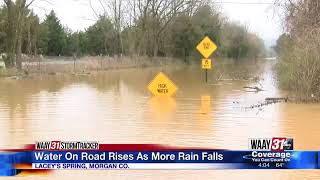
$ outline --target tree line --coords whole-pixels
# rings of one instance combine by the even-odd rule
[[[97,19],[95,23],[91,26],[82,31],[74,32],[62,24],[53,10],[42,20],[30,9],[30,5],[36,0],[31,1],[28,3],[24,0],[4,0],[5,4],[0,10],[0,51],[7,54],[5,61],[7,67],[14,67],[21,68],[22,54],[34,55],[65,56],[77,56],[90,55],[95,56],[99,55],[118,56],[164,56],[182,58],[186,59],[190,57],[198,56],[194,46],[206,35],[210,37],[219,46],[218,56],[237,59],[246,58],[256,58],[262,55],[264,48],[262,40],[256,35],[249,32],[246,26],[228,21],[215,7],[213,1],[185,0],[100,0],[100,10],[94,8],[89,0],[91,8]]]

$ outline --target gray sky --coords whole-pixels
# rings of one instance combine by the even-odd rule
[[[282,32],[282,25],[280,20],[279,11],[278,13],[279,8],[275,8],[273,5],[274,0],[217,0],[217,2],[226,2],[221,4],[221,10],[229,19],[233,21],[237,21],[247,25],[250,31],[256,33],[263,38],[268,46],[276,41],[278,37]],[[235,2],[237,3],[230,3]]]
[[[221,12],[232,21],[240,22],[244,24],[248,27],[251,32],[255,32],[263,38],[267,46],[274,44],[276,40],[282,31],[281,22],[280,22],[278,13],[275,12],[275,8],[270,4],[275,0],[216,0],[218,6]],[[45,1],[37,1],[32,7],[37,14],[43,18],[52,8],[57,14],[60,19],[62,24],[66,25],[70,28],[75,31],[79,30],[83,30],[93,24],[95,17],[89,5],[88,0],[49,0],[50,4]],[[92,0],[94,5],[98,5],[98,0]]]

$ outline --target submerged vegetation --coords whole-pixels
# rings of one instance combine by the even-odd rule
[[[288,1],[284,4],[286,16],[285,15],[286,32],[278,40],[275,48],[280,58],[277,68],[277,70],[281,87],[285,89],[293,91],[298,95],[305,98],[319,99],[320,95],[320,17],[320,5],[319,1],[310,1],[301,0],[297,1]]]
[[[38,55],[57,56],[83,56],[87,55],[94,56],[114,56],[171,57],[183,59],[186,61],[192,57],[200,57],[195,50],[195,46],[206,34],[216,42],[219,47],[217,55],[221,57],[225,57],[237,59],[244,58],[256,58],[262,55],[264,48],[262,40],[254,34],[249,32],[245,26],[229,21],[217,10],[213,1],[177,0],[132,0],[126,1],[116,0],[111,2],[106,0],[101,2],[100,10],[91,7],[98,20],[84,31],[73,32],[61,23],[54,11],[52,11],[42,20],[31,10],[30,6],[34,1],[19,0],[15,1],[9,0],[4,0],[5,4],[0,10],[0,51],[7,54],[5,61],[7,67],[13,67],[22,68],[23,54],[38,56]]]

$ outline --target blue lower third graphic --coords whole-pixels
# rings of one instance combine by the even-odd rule
[[[312,151],[286,151],[282,152],[262,151],[211,151],[203,150],[181,151],[130,151],[126,152],[94,151],[32,151],[9,153],[0,153],[0,176],[15,176],[19,171],[15,169],[15,165],[20,164],[29,164],[32,169],[96,169],[114,169],[114,167],[120,169],[207,169],[319,169],[320,156],[320,152]]]

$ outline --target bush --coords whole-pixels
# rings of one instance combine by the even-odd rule
[[[280,60],[277,66],[277,69],[280,85],[282,88],[293,91],[301,96],[310,97],[311,95],[319,97],[320,95],[320,54],[319,50],[320,46],[320,31],[316,32],[314,31],[311,33],[305,34],[293,40],[289,43],[284,43],[286,47],[282,47],[280,54]]]

